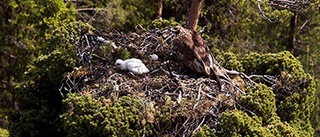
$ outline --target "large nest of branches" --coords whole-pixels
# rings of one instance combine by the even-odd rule
[[[130,94],[139,98],[145,102],[152,102],[157,106],[165,105],[168,99],[174,102],[170,109],[177,110],[181,107],[184,107],[183,112],[179,114],[185,118],[175,122],[175,127],[168,131],[168,128],[157,126],[157,130],[161,130],[166,129],[165,133],[176,136],[191,135],[200,128],[204,123],[216,132],[219,132],[219,119],[224,111],[237,108],[244,110],[236,101],[245,92],[234,92],[243,90],[245,86],[253,86],[257,84],[250,79],[262,79],[268,82],[271,86],[276,86],[275,77],[254,75],[250,76],[234,71],[228,71],[222,67],[225,71],[233,80],[234,84],[224,82],[224,88],[220,90],[216,80],[209,78],[196,76],[191,72],[176,58],[173,48],[172,42],[178,35],[170,28],[147,30],[140,27],[140,31],[124,34],[120,32],[114,31],[107,34],[81,34],[79,40],[74,42],[77,47],[78,64],[78,68],[66,76],[66,80],[61,88],[71,93],[79,93],[85,95],[91,94],[97,99],[103,97],[111,101],[116,101],[119,97]],[[119,58],[125,59],[129,57],[133,57],[141,59],[146,65],[150,69],[149,73],[141,75],[134,75],[126,71],[121,70],[115,66],[115,60]],[[152,116],[146,111],[141,111],[147,118],[148,122],[153,123]],[[157,54],[160,60],[154,61],[150,59],[150,54]],[[174,114],[176,119],[178,114]]]

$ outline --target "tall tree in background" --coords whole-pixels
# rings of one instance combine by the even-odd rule
[[[1,41],[0,50],[0,99],[0,127],[7,128],[8,122],[6,117],[7,113],[15,108],[15,92],[14,88],[17,84],[23,80],[23,74],[26,66],[30,61],[30,50],[26,43],[31,41],[24,40],[22,36],[18,37],[17,34],[20,35],[19,32],[26,31],[27,29],[21,26],[14,23],[13,19],[16,14],[13,10],[8,3],[8,0],[0,1],[0,16],[1,18],[0,23],[2,27],[0,29],[0,43]]]
[[[156,13],[156,17],[157,19],[161,19],[162,17],[163,4],[163,0],[157,0],[158,2],[158,8]]]
[[[273,7],[280,10],[286,9],[292,12],[293,15],[291,16],[289,26],[289,32],[288,43],[286,46],[286,50],[290,51],[293,54],[297,56],[298,55],[296,49],[297,47],[295,46],[297,41],[296,37],[298,33],[298,31],[302,29],[306,24],[308,21],[301,24],[299,29],[297,30],[298,25],[299,27],[299,14],[303,14],[306,10],[310,8],[313,3],[313,1],[308,1],[310,0],[304,1],[297,1],[281,0],[272,0],[268,1],[268,4]]]
[[[6,0],[0,2],[0,14],[1,18],[0,39],[0,51],[6,54],[0,53],[1,63],[1,78],[3,78],[5,84],[0,84],[6,89],[2,93],[7,92],[9,99],[12,99],[11,107],[7,107],[10,111],[8,118],[10,121],[9,126],[10,136],[61,136],[62,132],[58,128],[57,119],[59,110],[61,109],[61,96],[56,86],[60,85],[60,79],[52,82],[48,80],[57,75],[61,75],[56,71],[51,73],[50,71],[53,66],[60,71],[65,71],[58,66],[65,66],[48,60],[48,64],[42,64],[45,60],[52,59],[67,65],[69,63],[63,63],[57,54],[62,53],[61,50],[52,52],[54,50],[59,50],[55,47],[60,45],[57,40],[50,40],[57,42],[49,46],[48,42],[58,27],[63,26],[65,23],[74,21],[74,10],[67,7],[63,0],[44,1],[34,0]],[[36,70],[32,72],[27,75],[26,70]]]
[[[231,82],[231,80],[227,78],[220,68],[217,61],[216,61],[207,45],[204,41],[202,37],[196,30],[200,14],[201,8],[205,0],[193,0],[188,17],[187,23],[186,25],[187,29],[180,27],[176,27],[179,34],[173,42],[175,46],[177,55],[179,59],[183,62],[183,64],[193,72],[208,76],[216,79],[221,90],[221,83],[220,77]]]
[[[295,47],[294,45],[296,41],[295,30],[298,23],[298,16],[297,12],[294,11],[293,14],[295,14],[291,17],[290,22],[290,31],[289,29],[290,35],[288,40],[288,44],[286,49],[292,53],[293,54],[295,54]]]
[[[189,14],[188,15],[187,25],[186,27],[191,30],[195,30],[197,26],[200,14],[201,8],[204,2],[204,0],[192,0],[192,3]]]

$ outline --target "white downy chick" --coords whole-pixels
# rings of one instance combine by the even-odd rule
[[[149,71],[149,70],[145,65],[140,59],[132,58],[130,59],[124,60],[124,61],[120,59],[117,59],[115,65],[122,70],[127,71],[129,71],[133,73],[134,74],[141,74],[148,73]]]

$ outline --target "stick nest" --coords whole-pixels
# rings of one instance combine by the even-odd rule
[[[60,91],[64,91],[86,95],[90,94],[97,99],[103,97],[109,101],[117,101],[121,96],[128,95],[132,95],[140,99],[146,104],[151,103],[157,106],[162,106],[169,100],[176,103],[171,104],[170,109],[175,110],[183,110],[183,117],[171,131],[163,131],[175,136],[180,135],[191,135],[200,128],[203,124],[207,124],[210,128],[218,132],[219,118],[224,111],[239,107],[237,100],[242,93],[237,91],[244,88],[238,85],[246,85],[253,86],[257,84],[250,79],[254,77],[263,79],[267,79],[271,85],[275,85],[275,78],[260,76],[247,76],[239,72],[224,70],[229,74],[231,78],[240,78],[241,80],[232,84],[224,82],[224,90],[219,90],[216,80],[203,77],[198,77],[189,72],[180,61],[176,58],[172,43],[176,36],[175,32],[170,28],[147,30],[140,27],[140,31],[125,34],[115,31],[106,34],[102,34],[97,31],[93,34],[81,34],[79,40],[74,42],[77,47],[78,64],[79,66],[65,77],[65,81],[61,87]],[[150,73],[143,75],[134,75],[116,68],[114,64],[116,59],[120,58],[125,59],[128,55],[142,60],[150,70]],[[141,112],[149,123],[154,123],[153,118],[156,114],[146,111],[141,110]],[[148,55],[157,54],[160,58],[156,61],[152,61]],[[165,126],[157,125],[158,130],[165,129]]]

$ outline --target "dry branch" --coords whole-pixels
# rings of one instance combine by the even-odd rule
[[[76,10],[79,12],[92,11],[97,11],[108,10],[105,8],[81,8]]]

